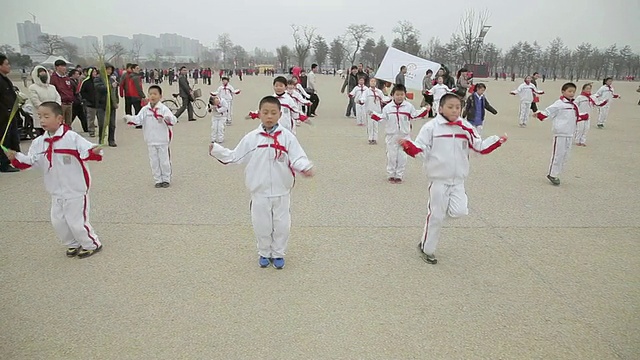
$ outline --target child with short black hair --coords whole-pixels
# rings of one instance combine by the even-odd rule
[[[251,215],[253,227],[257,241],[260,267],[266,268],[272,263],[277,270],[285,267],[284,258],[289,238],[291,222],[290,213],[290,194],[294,183],[296,171],[308,177],[313,175],[312,164],[295,136],[279,122],[282,116],[280,99],[268,95],[260,101],[258,115],[261,121],[259,127],[245,135],[233,150],[227,149],[216,143],[209,145],[209,154],[223,164],[246,163],[245,184],[251,194]]]
[[[358,79],[357,85],[352,89],[348,95],[351,100],[355,102],[356,124],[358,126],[365,126],[367,119],[368,115],[366,111],[365,105],[360,100],[367,89],[364,76],[360,76]]]
[[[440,100],[440,108],[437,116],[423,126],[415,140],[403,139],[399,141],[404,151],[411,157],[421,156],[424,162],[424,168],[429,181],[427,215],[422,239],[419,244],[419,251],[424,261],[430,264],[437,264],[435,253],[440,236],[441,227],[446,216],[456,218],[468,215],[468,200],[464,185],[469,173],[469,155],[470,149],[481,154],[489,154],[507,141],[506,133],[504,137],[492,136],[483,140],[469,122],[461,118],[461,98],[454,94],[446,94]]]
[[[526,127],[527,125],[529,111],[533,102],[537,102],[538,98],[538,95],[544,94],[544,91],[538,90],[536,86],[532,81],[532,76],[526,76],[523,83],[519,85],[517,89],[509,93],[512,95],[517,95],[520,97],[519,120],[519,127]]]
[[[286,92],[288,81],[284,76],[278,76],[273,80],[274,95],[271,95],[279,100],[282,109],[281,112],[281,118],[278,120],[280,125],[290,131],[295,135],[296,133],[296,129],[294,117],[297,116],[300,121],[307,121],[307,116],[300,109],[293,98]],[[254,119],[259,118],[259,110],[257,111],[251,111],[247,117]]]
[[[467,99],[464,108],[462,116],[464,118],[472,124],[479,135],[482,136],[483,124],[485,117],[485,110],[486,110],[497,116],[497,109],[493,108],[484,94],[487,86],[483,83],[479,83],[474,86],[474,91]]]
[[[367,126],[368,140],[370,145],[377,145],[378,133],[378,121],[374,121],[370,116],[375,112],[380,112],[385,104],[391,101],[389,97],[385,96],[381,89],[377,88],[377,81],[374,77],[370,79],[369,87],[362,95],[358,101],[358,104],[363,105],[367,120]]]
[[[576,85],[571,82],[564,84],[561,89],[563,95],[551,105],[544,110],[535,113],[540,122],[548,118],[552,119],[553,123],[552,127],[553,135],[553,148],[549,170],[547,177],[552,184],[558,186],[560,182],[559,176],[567,162],[576,130],[576,124],[579,118],[579,110],[574,100],[576,89]]]
[[[223,143],[225,135],[225,124],[228,118],[228,103],[223,99],[211,92],[208,107],[209,107],[208,111],[212,113],[211,140],[212,143]]]
[[[617,99],[621,97],[617,94],[616,94],[612,86],[613,79],[610,77],[606,77],[608,78],[603,79],[603,86],[599,88],[595,95],[600,101],[607,101],[606,104],[599,108],[599,113],[597,125],[598,129],[603,129],[609,113],[612,99]]]
[[[411,126],[411,121],[417,118],[421,118],[427,115],[429,111],[429,106],[416,110],[412,104],[405,99],[406,93],[406,89],[404,85],[396,84],[392,90],[391,95],[393,100],[383,108],[381,113],[373,112],[370,117],[376,121],[380,121],[385,120],[386,139],[387,151],[387,173],[389,183],[396,184],[402,183],[407,161],[407,157],[398,143],[399,140],[406,139],[410,139]]]
[[[228,106],[226,125],[232,125],[233,107],[233,102],[235,95],[239,95],[241,91],[239,89],[235,89],[229,82],[229,78],[225,76],[221,78],[222,84],[216,91],[211,94],[216,95],[222,99],[224,99]]]
[[[444,82],[444,77],[439,75],[436,79],[436,84],[432,88],[427,91],[427,94],[432,95],[434,100],[433,101],[433,107],[436,117],[440,107],[440,103],[441,99],[445,94],[454,92],[455,90],[448,87]]]
[[[143,107],[137,115],[125,115],[124,119],[129,125],[142,126],[143,130],[144,138],[148,146],[150,163],[155,183],[155,188],[168,188],[170,184],[172,171],[169,146],[173,135],[171,128],[177,121],[175,116],[168,107],[161,103],[162,93],[162,89],[157,85],[153,85],[148,88],[149,103]]]
[[[44,170],[44,180],[46,189],[51,196],[52,201],[51,210],[51,222],[58,237],[63,244],[67,248],[66,255],[72,257],[86,258],[98,252],[103,248],[101,243],[89,222],[90,205],[89,200],[89,192],[91,177],[85,161],[102,161],[102,153],[98,145],[91,143],[64,124],[63,111],[61,105],[55,102],[48,101],[40,104],[37,110],[41,126],[45,133],[37,138],[32,142],[27,155],[4,148],[3,149],[15,168],[24,170],[33,167],[38,167]]]

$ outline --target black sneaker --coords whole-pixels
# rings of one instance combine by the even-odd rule
[[[66,252],[66,256],[69,257],[75,257],[79,253],[81,249],[79,248],[68,248]]]
[[[418,250],[423,260],[424,261],[429,264],[437,264],[437,260],[435,256],[436,255],[429,255],[423,252],[421,244],[420,242],[418,245]]]
[[[560,179],[557,177],[553,177],[549,175],[547,175],[547,179],[554,185],[556,186],[560,185]]]
[[[20,170],[12,166],[8,165],[5,167],[0,167],[0,172],[6,173],[19,172]]]
[[[109,147],[117,147],[117,144],[114,142],[109,142]]]
[[[597,128],[602,129],[604,128],[604,124],[597,124]]]
[[[196,121],[196,119],[194,118],[192,119],[188,119],[188,121]]]
[[[157,183],[155,184],[155,188],[161,188],[163,187],[163,183],[161,182],[162,183]]]
[[[102,247],[102,245],[101,245],[95,249],[91,250],[87,250],[83,249],[77,254],[78,258],[84,258],[89,257],[95,254],[100,251],[101,251]]]
[[[168,182],[162,182],[161,185],[162,188],[166,188],[170,187],[170,183]]]

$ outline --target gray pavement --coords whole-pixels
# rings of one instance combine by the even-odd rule
[[[484,134],[510,134],[507,145],[487,157],[472,157],[472,172],[467,184],[471,216],[447,223],[438,251],[439,265],[425,265],[416,250],[426,212],[426,180],[418,160],[410,161],[404,185],[386,183],[384,145],[367,146],[366,130],[343,116],[347,98],[339,92],[339,77],[319,76],[321,102],[314,127],[298,127],[299,140],[316,166],[316,178],[297,180],[292,199],[293,227],[285,270],[259,269],[249,216],[249,200],[241,166],[222,166],[207,155],[210,121],[187,122],[185,114],[176,128],[172,146],[173,182],[170,189],[154,189],[142,132],[118,123],[117,149],[106,149],[105,162],[89,164],[93,175],[91,221],[105,246],[103,252],[84,260],[66,258],[49,223],[49,200],[39,171],[0,175],[0,359],[600,359],[640,359],[640,228],[639,153],[640,115],[634,83],[614,83],[623,98],[614,102],[606,130],[591,129],[587,148],[574,147],[560,187],[552,187],[545,178],[551,151],[550,124],[531,119],[528,129],[517,128],[518,99],[507,94],[519,83],[488,81],[487,95],[500,114],[488,115]],[[227,129],[227,146],[231,147],[258,123],[243,118],[271,88],[271,77],[259,76],[231,82],[243,91],[235,102],[235,124]],[[545,82],[542,106],[557,99],[562,82]],[[413,126],[415,136],[424,120]],[[165,83],[165,96],[174,91]],[[205,94],[218,85],[203,88]]]

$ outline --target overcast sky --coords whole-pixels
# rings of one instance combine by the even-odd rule
[[[466,8],[487,9],[492,13],[489,22],[492,27],[485,40],[505,49],[519,40],[538,41],[545,47],[553,37],[560,36],[571,48],[584,41],[602,47],[615,43],[619,45],[631,45],[636,52],[640,52],[640,0],[471,0],[443,1],[441,5],[433,6],[434,2],[423,0],[368,0],[364,1],[342,0],[240,0],[222,1],[200,0],[157,0],[147,1],[113,0],[105,1],[85,0],[72,9],[65,0],[3,0],[0,6],[0,44],[18,45],[16,23],[31,19],[30,12],[36,15],[43,32],[65,36],[71,36],[115,34],[129,37],[136,32],[156,35],[163,33],[175,33],[200,40],[206,46],[212,46],[219,33],[229,32],[233,42],[251,50],[256,47],[273,49],[280,45],[292,43],[290,23],[313,25],[328,41],[343,33],[346,26],[352,23],[367,23],[376,29],[375,39],[382,35],[391,43],[393,25],[399,20],[410,20],[421,32],[421,40],[425,43],[434,35],[446,42],[458,27],[460,17]]]

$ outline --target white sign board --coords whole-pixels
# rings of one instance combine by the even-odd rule
[[[395,79],[400,70],[403,65],[407,67],[407,72],[405,75],[405,86],[409,89],[422,90],[422,82],[427,70],[431,69],[435,77],[442,64],[426,60],[391,47],[389,47],[375,76],[375,78],[384,80],[395,84]]]

